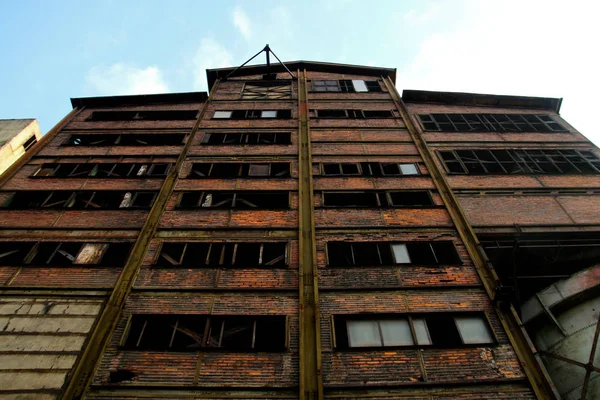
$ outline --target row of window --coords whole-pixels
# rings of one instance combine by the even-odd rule
[[[253,110],[219,110],[215,111],[212,118],[215,119],[229,119],[234,120],[257,119],[290,119],[292,115],[291,114],[291,110],[287,109],[281,110]]]
[[[287,242],[164,242],[158,251],[153,265],[168,268],[218,268],[222,267],[267,268],[287,267],[289,263],[289,247]],[[417,242],[326,242],[326,258],[328,266],[335,267],[413,265],[460,265],[461,260],[452,241],[441,241],[429,242],[419,241]],[[64,266],[79,264],[123,265],[127,258],[132,244],[128,243],[41,242],[0,242],[0,265],[43,265]]]
[[[63,145],[68,146],[155,146],[171,146],[182,145],[186,135],[170,133],[166,134],[148,134],[129,133],[125,134],[74,134],[69,136]]]
[[[342,92],[346,93],[363,92],[382,92],[381,86],[380,86],[378,81],[358,80],[312,80],[310,83],[311,91],[318,92]]]
[[[193,120],[197,119],[199,111],[197,110],[158,110],[154,111],[95,111],[86,119],[89,121],[121,121],[144,120],[156,121],[161,120]]]
[[[170,163],[154,163],[150,164],[142,163],[44,163],[39,168],[32,176],[38,177],[73,178],[91,177],[100,178],[129,178],[152,177],[163,177],[167,175],[171,167]]]
[[[128,178],[151,177],[165,177],[173,164],[167,163],[44,163],[31,176],[38,177],[71,178],[91,177],[100,178]],[[210,177],[218,178],[261,177],[284,178],[290,177],[291,163],[280,162],[282,163],[194,163],[187,178],[205,178]],[[407,163],[364,162],[360,163],[326,163],[316,164],[322,176],[393,176],[416,175],[420,174],[415,163]]]
[[[211,349],[270,352],[283,351],[289,346],[289,321],[285,315],[260,316],[252,315],[209,315],[135,314],[129,319],[121,344],[125,349],[185,351],[205,351]],[[332,335],[335,348],[339,350],[355,348],[414,347],[458,348],[468,346],[494,345],[497,341],[485,314],[478,312],[457,313],[402,314],[358,315],[336,315],[332,317]]]
[[[395,118],[394,112],[391,110],[369,110],[347,109],[314,109],[316,110],[311,110],[314,114],[316,118],[346,119],[362,119],[385,118]]]
[[[328,176],[376,176],[374,177],[391,176],[419,175],[419,171],[417,165],[413,163],[370,162],[353,163],[323,163],[317,164],[321,175]]]
[[[486,150],[461,150],[439,151],[439,154],[449,173],[481,175],[486,174],[595,174],[600,173],[600,158],[590,151],[568,150]]]
[[[2,205],[5,209],[85,209],[89,210],[112,209],[147,209],[151,208],[157,195],[157,192],[96,191],[21,191],[16,193]]]
[[[0,242],[0,265],[7,266],[7,265],[56,266],[83,265],[88,264],[118,266],[124,266],[133,243],[118,243],[114,242],[108,243],[62,242]]]
[[[202,138],[202,143],[210,145],[260,145],[291,144],[291,132],[263,132],[241,133],[227,133],[219,132],[217,133],[205,133]]]
[[[537,132],[543,133],[560,132],[568,132],[568,130],[553,119],[552,115],[524,114],[420,114],[418,116],[424,129],[428,131],[451,132]]]
[[[105,210],[128,209],[147,209],[151,208],[157,195],[157,192],[97,191],[18,191],[2,205],[6,209],[70,209]],[[214,209],[250,209],[273,210],[290,208],[290,191],[194,191],[181,193],[176,208],[185,209],[209,208]],[[322,193],[324,207],[377,208],[400,207],[428,207],[435,206],[429,191],[338,191],[332,192],[326,191]]]

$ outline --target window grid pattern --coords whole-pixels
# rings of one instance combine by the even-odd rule
[[[428,131],[453,132],[538,132],[542,133],[563,132],[569,131],[551,117],[553,116],[540,114],[420,114],[418,116],[424,129]]]
[[[373,176],[377,177],[390,176],[396,176],[419,175],[418,165],[415,163],[399,163],[377,162],[363,162],[359,163],[324,163],[318,164],[321,175],[326,176]]]
[[[94,264],[120,266],[124,265],[132,245],[132,243],[95,243],[73,242],[0,242],[0,262],[2,265],[31,266],[60,266]]]
[[[110,191],[21,191],[15,193],[2,207],[9,209],[42,209],[103,210],[130,209],[150,209],[157,195],[157,192],[132,192]]]
[[[590,151],[570,150],[519,150],[515,149],[503,150],[482,150],[463,150],[439,151],[440,156],[445,165],[448,172],[452,174],[470,174],[475,175],[498,174],[600,174],[600,158]]]
[[[63,145],[68,146],[155,146],[169,146],[182,145],[185,135],[169,133],[161,134],[74,134],[69,136]]]
[[[216,133],[205,133],[202,139],[202,144],[207,145],[272,145],[281,144],[286,145],[291,144],[291,132],[270,132],[232,133],[218,132]]]
[[[365,90],[356,90],[356,86],[359,86],[369,92],[382,92],[379,82],[375,80],[371,81],[367,80],[356,80],[357,85],[351,80],[311,80],[311,91],[316,92],[331,92],[354,93],[358,91],[364,92]],[[362,81],[362,85],[358,83]]]

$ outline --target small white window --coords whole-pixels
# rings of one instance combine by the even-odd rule
[[[422,318],[414,318],[412,320],[418,346],[419,345],[430,345],[432,344],[431,340],[425,320]]]
[[[409,255],[408,252],[406,244],[393,244],[392,247],[394,255],[395,263],[398,264],[407,264],[411,263],[411,260]]]
[[[455,317],[456,325],[462,340],[464,344],[470,344],[493,343],[494,341],[487,323],[483,317],[475,316],[466,316],[464,317]]]
[[[381,338],[379,332],[378,321],[347,321],[348,335],[348,341],[349,347],[367,347],[374,346],[381,347],[382,345]]]
[[[227,119],[231,118],[232,112],[233,111],[215,111],[213,117],[213,119]]]
[[[418,175],[418,171],[415,165],[416,164],[400,164],[400,168],[402,175]]]
[[[411,330],[407,319],[402,319],[400,320],[384,320],[380,321],[380,325],[384,346],[409,346],[414,344]]]
[[[261,111],[261,118],[276,118],[277,116],[277,111],[273,110],[264,110],[266,111]]]
[[[368,92],[368,89],[366,85],[364,80],[352,80],[353,85],[356,92]]]

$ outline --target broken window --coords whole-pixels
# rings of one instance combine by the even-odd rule
[[[147,176],[166,176],[171,164],[162,163],[158,164],[113,163],[102,163],[60,164],[44,163],[32,176],[38,177],[65,177],[76,178],[81,177],[112,178],[131,178]]]
[[[409,346],[430,346],[444,348],[451,348],[462,347],[466,345],[488,345],[497,343],[484,313],[474,312],[457,314],[447,313],[418,314],[414,315],[382,315],[378,317],[363,315],[338,315],[333,318],[333,327],[335,338],[335,347],[339,349],[358,348]]]
[[[323,203],[325,207],[368,207],[375,208],[398,207],[412,207],[433,206],[434,204],[431,196],[428,191],[349,191],[345,192],[323,192]]]
[[[284,144],[291,144],[291,136],[290,132],[274,132],[240,133],[219,133],[205,133],[202,140],[202,144],[217,145],[254,145],[261,144],[265,145]]]
[[[181,134],[168,133],[162,134],[143,134],[129,133],[127,134],[74,134],[69,136],[63,145],[68,146],[113,146],[117,145],[122,146],[167,146],[182,145],[185,135]]]
[[[322,170],[324,175],[334,176],[343,175],[360,175],[360,171],[357,163],[323,163],[322,166]]]
[[[101,265],[120,266],[124,265],[131,249],[132,243],[93,243],[71,242],[0,242],[0,265],[42,265],[63,266],[81,264],[92,264]]]
[[[75,192],[67,191],[21,191],[16,193],[2,206],[11,209],[34,209],[38,208],[55,209],[100,209],[139,208],[146,209],[151,207],[157,192],[132,192],[110,191],[79,191]]]
[[[245,83],[241,96],[242,99],[283,99],[291,97],[291,82],[280,81],[249,81]]]
[[[133,349],[187,351],[194,351],[210,349],[216,349],[236,351],[283,351],[287,346],[287,316],[261,316],[207,315],[139,314],[132,316],[125,333],[126,337],[123,342],[126,348]]]
[[[234,110],[230,111],[226,110],[216,110],[213,115],[213,119],[231,119],[235,120],[254,119],[287,119],[291,118],[291,110]]]
[[[91,121],[119,121],[142,120],[195,120],[199,111],[195,110],[158,110],[156,111],[96,111],[86,120]]]
[[[575,150],[518,150],[514,149],[504,150],[482,150],[462,150],[440,151],[439,156],[444,163],[449,173],[482,175],[487,174],[596,174],[600,172],[600,158],[591,152]]]
[[[529,114],[423,114],[418,116],[425,131],[458,132],[539,132],[543,133],[560,132],[569,132],[560,123],[556,122],[551,115]]]
[[[37,139],[35,135],[33,135],[24,142],[23,145],[24,151],[28,151],[31,148],[37,143]]]
[[[427,265],[445,265],[460,264],[461,261],[452,242],[448,241],[437,241],[434,242],[379,243],[375,242],[327,242],[327,251],[328,265],[334,267],[391,265],[398,264]]]
[[[280,209],[289,209],[289,192],[285,191],[268,192],[266,191],[242,191],[238,192],[220,191],[212,192],[183,192],[179,203],[178,208],[197,208],[240,209],[269,209],[273,210]]]
[[[394,113],[390,110],[351,110],[329,109],[319,109],[315,110],[311,110],[314,112],[316,118],[354,118],[358,119],[371,118],[394,118]]]
[[[284,178],[290,177],[290,163],[194,163],[188,178],[203,178],[207,177],[224,178],[251,177],[261,177]]]
[[[287,255],[287,244],[283,242],[254,243],[250,242],[229,242],[225,243],[217,242],[190,242],[186,243],[176,242],[164,242],[154,265],[166,267],[202,268],[211,267],[230,267],[253,268],[262,267],[275,268],[288,266]]]
[[[340,86],[339,81],[335,80],[313,80],[312,83],[312,91],[319,92],[340,92],[341,90]]]
[[[315,92],[380,92],[382,91],[378,81],[352,80],[312,80],[311,90]]]

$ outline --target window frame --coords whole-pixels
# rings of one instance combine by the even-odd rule
[[[389,313],[377,314],[332,314],[330,320],[334,351],[388,351],[385,349],[450,349],[492,347],[499,345],[499,341],[490,319],[487,311],[443,311],[445,312],[415,313],[403,313],[393,314]],[[380,345],[356,346],[351,346],[350,322],[369,321],[377,324]],[[490,338],[490,342],[466,343],[460,332],[456,319],[465,317],[477,318],[482,322]],[[450,345],[435,343],[430,332],[432,328],[428,324],[436,318],[451,318],[461,343]],[[386,346],[381,324],[385,321],[406,321],[410,329],[412,344],[397,344]],[[338,345],[336,325],[343,323],[345,330],[345,341],[347,346],[342,347]],[[427,333],[428,343],[422,343],[418,331],[415,326],[415,321],[422,321]],[[336,319],[341,319],[340,323]]]
[[[544,134],[553,133],[572,133],[550,114],[520,114],[490,113],[431,113],[429,114],[417,114],[417,119],[423,131],[428,132],[461,133],[540,133]],[[452,129],[444,128],[451,125]],[[462,129],[463,126],[469,129]]]

